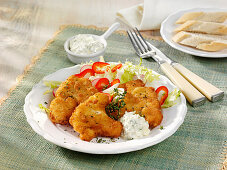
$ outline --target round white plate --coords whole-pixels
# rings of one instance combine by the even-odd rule
[[[175,133],[179,126],[183,123],[187,110],[185,97],[181,93],[181,102],[178,104],[170,108],[163,109],[163,120],[161,124],[163,127],[162,131],[159,126],[151,130],[150,135],[146,137],[139,139],[129,140],[125,140],[121,138],[114,139],[106,138],[94,138],[91,142],[83,141],[78,137],[79,134],[73,130],[74,129],[70,126],[56,124],[56,125],[51,122],[45,112],[40,109],[38,105],[42,103],[45,107],[45,102],[51,103],[52,98],[52,94],[48,94],[44,95],[43,94],[49,87],[44,86],[42,81],[33,87],[33,88],[25,98],[24,111],[28,122],[35,132],[42,136],[47,140],[55,144],[68,149],[81,152],[96,154],[112,154],[123,153],[142,149],[159,143]],[[78,73],[81,67],[77,65],[72,67],[62,69],[55,72],[45,77],[44,76],[44,80],[49,80],[62,81],[66,80],[69,76]],[[159,87],[157,86],[163,85],[167,86],[170,92],[176,87],[170,82],[170,80],[163,76],[160,76],[160,81],[152,81],[152,86]]]
[[[172,42],[172,37],[175,35],[174,30],[176,28],[180,25],[175,23],[184,13],[191,12],[203,11],[204,12],[216,12],[227,11],[227,9],[208,8],[194,8],[192,9],[182,10],[177,12],[170,15],[162,22],[161,26],[160,33],[165,42],[167,43],[174,48],[181,51],[192,55],[204,57],[215,58],[220,58],[227,57],[227,49],[222,50],[217,52],[208,52],[197,49],[194,48],[181,45],[173,41]]]

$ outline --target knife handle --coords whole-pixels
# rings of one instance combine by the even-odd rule
[[[181,91],[184,95],[188,101],[192,106],[199,106],[205,103],[205,97],[194,87],[182,76],[169,64],[166,62],[161,64],[160,65],[160,66],[162,70],[169,78]]]
[[[214,102],[219,100],[224,97],[224,92],[214,86],[200,77],[183,66],[181,64],[177,63],[172,66],[186,79],[194,86],[204,95],[211,101]]]

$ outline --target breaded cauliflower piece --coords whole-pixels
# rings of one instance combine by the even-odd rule
[[[121,122],[113,120],[113,119],[109,117],[106,113],[105,108],[109,103],[109,98],[106,94],[102,93],[96,93],[83,103],[82,103],[76,108],[71,117],[69,121],[72,126],[73,126],[74,130],[80,133],[80,137],[82,140],[89,141],[96,137],[100,136],[103,137],[114,137],[112,138],[118,137],[121,135],[122,127],[123,129]]]
[[[77,105],[77,101],[70,97],[64,99],[60,97],[57,97],[53,99],[50,105],[50,112],[49,117],[53,123],[63,124],[67,124],[70,117],[71,117],[72,113]]]
[[[50,107],[50,114],[49,116],[52,122],[55,123],[63,124],[67,124],[71,115],[76,107],[81,103],[88,99],[89,97],[98,92],[96,88],[93,87],[91,82],[89,79],[83,78],[79,78],[73,75],[63,82],[57,90],[55,96],[57,97],[51,102]]]
[[[130,92],[127,93],[124,100],[126,105],[125,106],[121,111],[121,116],[123,116],[125,112],[126,111],[130,112],[134,111],[138,114],[145,117],[145,120],[147,120],[149,124],[150,128],[153,128],[159,125],[160,125],[161,121],[162,121],[163,117],[161,110],[161,107],[154,89],[153,87],[136,87],[135,89]]]
[[[127,92],[127,93],[124,100],[126,105],[125,106],[125,107],[121,109],[120,115],[121,117],[124,115],[125,111],[131,112],[132,111],[136,111],[136,113],[141,115],[145,117],[149,124],[150,128],[154,128],[160,124],[163,118],[163,117],[160,104],[158,100],[158,97],[153,87],[143,87],[146,85],[141,81],[143,80],[136,79],[138,80],[133,80],[120,85],[119,87],[124,88]]]
[[[136,87],[144,87],[145,85],[142,80],[138,79],[136,80],[128,81],[128,82],[121,84],[120,84],[118,88],[124,88],[124,91],[125,89],[128,93],[129,92],[135,88]]]
[[[56,97],[63,97],[61,98],[73,97],[78,103],[78,104],[83,102],[89,98],[89,97],[98,92],[98,90],[94,87],[93,87],[91,82],[89,79],[85,78],[79,78],[73,75],[72,74],[67,80],[63,82],[57,90],[56,93]]]

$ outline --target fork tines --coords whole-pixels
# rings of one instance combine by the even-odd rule
[[[153,51],[144,39],[143,37],[137,28],[136,27],[134,31],[134,28],[132,31],[130,30],[127,31],[128,35],[133,46],[136,51],[137,55],[139,55],[141,58],[141,55],[145,54],[149,52]]]

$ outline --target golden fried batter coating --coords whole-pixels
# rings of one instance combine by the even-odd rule
[[[70,117],[76,106],[88,99],[89,97],[97,92],[98,92],[96,88],[93,87],[91,81],[85,78],[79,78],[73,75],[63,82],[57,90],[56,93],[56,98],[51,102],[50,107],[50,118],[53,123],[66,124],[67,124]]]
[[[51,111],[49,115],[50,118],[53,123],[63,124],[67,124],[70,117],[71,117],[72,113],[77,105],[77,103],[73,98],[69,97],[65,99],[64,99],[60,97],[57,97],[53,99],[51,103],[50,108]]]
[[[125,107],[121,109],[121,111],[120,115],[123,116],[126,110],[127,111],[136,111],[136,113],[146,117],[144,118],[148,121],[150,128],[152,128],[158,126],[161,122],[163,118],[162,112],[161,111],[161,107],[156,93],[154,88],[152,87],[144,87],[144,85],[141,80],[135,80],[125,83],[124,87],[127,91],[127,93],[124,100],[126,105],[125,106]]]
[[[72,126],[73,126],[74,130],[80,133],[80,137],[82,140],[89,141],[96,137],[100,136],[105,137],[119,137],[121,134],[122,128],[123,128],[121,123],[117,121],[114,120],[107,115],[105,111],[105,106],[109,104],[109,98],[106,94],[102,93],[96,93],[83,103],[82,103],[76,108],[71,117],[69,121]]]
[[[124,90],[126,90],[128,92],[132,91],[135,87],[144,87],[145,85],[142,80],[138,79],[136,80],[128,81],[128,82],[121,84],[120,84],[118,88],[124,88]]]
[[[78,103],[78,104],[83,102],[89,98],[89,97],[98,92],[98,90],[94,87],[93,87],[91,82],[89,79],[83,78],[79,78],[73,75],[67,79],[67,80],[62,83],[56,92],[56,97],[60,97],[65,98],[72,96]]]

